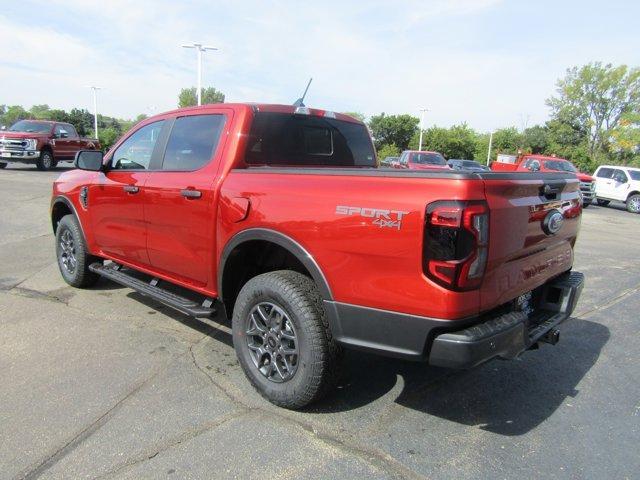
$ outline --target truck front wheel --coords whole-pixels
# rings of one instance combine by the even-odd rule
[[[1,162],[0,163],[0,169],[3,169],[7,167],[7,163]]]
[[[42,151],[36,163],[37,169],[43,171],[50,170],[54,165],[54,160],[53,156],[50,151],[44,150],[46,151]]]
[[[285,408],[296,409],[301,408],[317,400],[334,386],[337,376],[340,348],[333,339],[327,321],[321,298],[313,281],[305,275],[291,271],[276,271],[259,275],[248,281],[239,293],[235,304],[232,323],[234,347],[240,363],[248,379],[263,397],[274,404]]]
[[[635,194],[630,196],[627,200],[626,205],[628,211],[632,213],[640,213],[640,194]]]
[[[99,259],[89,254],[78,220],[73,214],[68,214],[59,221],[56,231],[56,255],[60,271],[65,281],[70,285],[74,287],[85,288],[93,285],[98,280],[99,276],[89,270],[89,265]]]

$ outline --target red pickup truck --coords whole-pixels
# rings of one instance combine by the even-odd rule
[[[582,289],[583,275],[571,271],[581,212],[577,178],[569,173],[461,172],[450,170],[399,170],[379,168],[369,132],[363,123],[346,115],[304,107],[254,104],[222,104],[182,109],[149,118],[135,126],[105,156],[99,151],[79,151],[75,170],[63,173],[54,184],[51,212],[59,268],[64,279],[74,287],[89,287],[101,276],[137,290],[190,316],[207,317],[217,310],[231,318],[234,346],[240,363],[250,381],[267,400],[286,408],[299,408],[319,398],[334,383],[341,347],[351,347],[445,367],[469,368],[496,357],[513,358],[542,342],[557,343],[559,324],[571,315]]]
[[[96,139],[82,138],[78,135],[74,126],[68,123],[37,120],[22,120],[17,122],[8,129],[0,132],[0,169],[7,167],[7,161],[27,163],[34,163],[39,170],[48,170],[55,167],[58,162],[65,161],[73,161],[77,152],[81,150],[101,148]]]
[[[543,172],[567,172],[574,173],[580,181],[580,190],[584,208],[588,207],[594,200],[595,196],[595,179],[589,175],[582,173],[569,161],[559,157],[534,154],[520,155],[498,155],[497,160],[491,164],[491,169],[495,171],[520,171]]]

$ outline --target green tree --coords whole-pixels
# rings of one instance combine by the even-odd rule
[[[183,88],[180,92],[178,98],[178,104],[179,108],[197,105],[197,90],[195,86],[190,88]],[[201,92],[202,98],[202,104],[224,103],[225,95],[213,87],[204,87]]]
[[[387,157],[398,157],[402,151],[394,144],[386,144],[381,147],[377,152],[379,163]]]
[[[625,114],[621,119],[618,126],[612,130],[611,141],[612,152],[616,155],[623,164],[627,164],[640,165],[640,113],[634,113]]]
[[[115,144],[120,137],[122,133],[117,129],[112,126],[109,126],[98,131],[100,145],[104,151],[110,149],[113,144]]]
[[[8,127],[15,123],[17,120],[29,119],[33,116],[21,106],[14,105],[12,106],[7,106],[2,117],[1,125]]]
[[[477,134],[464,123],[449,128],[445,128],[433,126],[423,132],[422,150],[430,150],[442,153],[446,158],[469,159],[473,159],[476,146]],[[419,131],[413,137],[410,143],[410,149],[417,149],[419,146]]]
[[[51,114],[49,106],[46,104],[39,105],[33,105],[30,110],[30,113],[34,119],[43,120],[49,120]]]
[[[587,152],[597,163],[610,152],[610,142],[612,134],[626,115],[640,111],[640,68],[630,68],[625,65],[615,66],[594,62],[580,68],[574,67],[568,69],[565,77],[557,81],[557,96],[550,97],[546,104],[551,107],[553,119],[565,121],[569,118],[569,123],[576,124],[582,129],[588,132],[587,145]]]
[[[377,151],[383,147],[381,146],[395,144],[399,149],[403,150],[407,148],[413,136],[418,129],[419,119],[408,114],[398,115],[387,115],[383,114],[371,117],[369,121],[369,127],[371,131]]]
[[[540,154],[545,153],[549,145],[549,134],[548,127],[540,125],[535,125],[524,130],[523,135],[523,147],[529,152],[536,154]]]

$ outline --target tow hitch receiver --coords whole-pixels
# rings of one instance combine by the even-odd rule
[[[553,328],[550,330],[539,339],[539,341],[553,345],[557,344],[559,340],[560,336],[560,331],[557,329]]]

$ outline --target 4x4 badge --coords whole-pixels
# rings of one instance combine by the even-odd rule
[[[402,225],[402,218],[410,212],[403,211],[362,207],[338,205],[335,211],[336,215],[359,216],[373,219],[371,223],[381,228],[394,228],[400,230]]]

